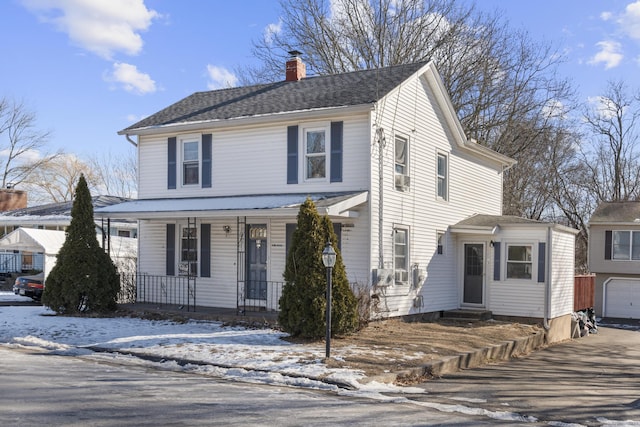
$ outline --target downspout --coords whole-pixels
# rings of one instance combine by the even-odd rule
[[[551,263],[552,243],[552,231],[550,225],[547,229],[547,250],[545,256],[546,267],[545,294],[545,302],[544,313],[543,326],[546,331],[549,331],[550,329],[549,319],[551,315],[550,311],[551,301],[551,294],[552,286],[551,282],[552,278],[552,267]]]
[[[137,147],[137,143],[133,140],[131,139],[129,134],[125,134],[125,136],[127,140],[128,141],[135,147]]]

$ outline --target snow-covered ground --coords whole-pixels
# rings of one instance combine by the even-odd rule
[[[168,321],[154,321],[135,318],[83,318],[56,316],[54,312],[40,306],[0,306],[0,345],[11,347],[33,347],[55,354],[75,356],[126,364],[151,365],[159,369],[192,372],[241,381],[331,390],[342,394],[381,400],[411,403],[446,412],[485,416],[492,419],[516,422],[536,422],[535,418],[508,411],[492,411],[472,406],[473,401],[461,400],[471,405],[457,403],[447,404],[409,400],[402,397],[401,393],[424,393],[423,389],[416,387],[402,387],[366,380],[362,372],[348,369],[330,369],[323,362],[325,349],[322,343],[316,346],[293,344],[282,339],[287,334],[271,329],[253,329],[224,326],[220,323],[207,321],[192,321],[185,323],[175,323]],[[11,293],[0,291],[0,302],[31,300]],[[337,351],[332,357],[340,358]],[[144,356],[138,358],[129,353]],[[348,385],[343,388],[336,384]]]

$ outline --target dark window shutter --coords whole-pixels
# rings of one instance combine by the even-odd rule
[[[175,236],[176,224],[166,224],[166,276],[175,276]]]
[[[500,268],[501,256],[501,242],[493,242],[494,256],[494,272],[493,277],[494,281],[500,281],[500,272],[501,266]]]
[[[335,233],[337,237],[337,243],[336,247],[340,250],[342,249],[341,246],[341,238],[342,224],[340,223],[333,223],[334,234]]]
[[[286,240],[285,251],[287,258],[288,256],[289,250],[291,246],[293,237],[293,234],[297,227],[297,223],[287,223],[286,226]]]
[[[177,141],[176,137],[169,137],[168,140],[168,189],[176,189],[176,185],[177,179],[176,180],[177,172]]]
[[[287,184],[298,184],[298,126],[289,126],[287,132]]]
[[[201,236],[200,257],[201,255],[200,267],[201,277],[211,277],[211,224],[201,224]]]
[[[537,282],[541,283],[545,282],[545,276],[546,254],[546,242],[539,242],[538,249],[538,277]]]
[[[212,188],[212,134],[203,134],[202,137],[202,188]]]
[[[605,250],[604,259],[607,260],[611,260],[612,258],[612,232],[611,230],[607,230],[606,232],[605,230]]]
[[[331,122],[331,161],[330,182],[342,182],[343,146],[343,122]]]

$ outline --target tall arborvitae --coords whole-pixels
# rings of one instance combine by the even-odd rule
[[[97,240],[91,196],[85,178],[81,175],[76,190],[71,214],[72,218],[65,241],[58,254],[56,264],[47,277],[45,283],[45,290],[43,296],[43,304],[60,314],[73,314],[94,312],[103,313],[115,310],[117,306],[117,297],[120,287],[118,274],[116,268],[108,254],[101,248]]]
[[[301,336],[307,338],[321,338],[325,336],[326,285],[326,270],[322,261],[322,252],[328,239],[332,238],[333,246],[335,250],[335,234],[331,234],[326,231],[327,223],[331,233],[333,233],[330,221],[321,219],[312,200],[307,199],[300,208],[297,219],[297,227],[294,233],[288,255],[284,274],[285,284],[280,302],[279,322],[282,328],[293,336]],[[331,306],[338,312],[332,314],[332,334],[339,334],[353,331],[357,322],[357,313],[355,309],[355,299],[351,292],[351,300],[347,295],[350,291],[341,257],[338,254],[339,264],[337,262],[332,277],[339,282],[337,291],[339,303]],[[335,281],[331,290],[336,290]],[[348,313],[342,312],[346,309]]]

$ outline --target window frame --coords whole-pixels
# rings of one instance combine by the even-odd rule
[[[178,276],[188,276],[192,268],[195,269],[195,274],[191,274],[191,277],[199,277],[200,271],[200,227],[196,225],[190,228],[188,224],[178,224],[178,228],[177,239],[178,241],[176,246],[178,254],[178,266],[177,270]],[[183,257],[185,253],[185,248],[183,248],[183,242],[186,240],[183,232],[190,229],[195,230],[195,260],[184,259]],[[182,267],[186,262],[189,266],[188,270],[185,271]]]
[[[632,230],[611,230],[611,261],[640,261],[640,231]],[[624,233],[628,235],[628,243],[626,244],[616,243],[616,236],[619,236]],[[622,257],[619,255],[625,255],[616,251],[617,246],[619,248],[623,248],[627,247],[626,251],[626,257]],[[637,239],[638,239],[636,246],[633,242]]]
[[[449,200],[449,157],[448,153],[437,151],[436,154],[436,198],[440,200],[447,201]],[[440,159],[444,159],[444,174],[441,174],[440,167]],[[441,187],[443,193],[441,195]],[[439,184],[442,182],[442,186]]]
[[[410,176],[410,138],[401,134],[395,134],[394,139],[394,175]],[[403,141],[405,146],[404,163],[398,163],[398,141]],[[399,172],[398,168],[399,164],[404,170]]]
[[[301,126],[302,136],[301,134],[302,155],[301,157],[304,182],[324,182],[329,180],[330,176],[330,165],[331,139],[330,123],[323,123],[321,124],[311,124],[308,126]],[[309,153],[307,150],[308,146],[307,143],[309,133],[323,132],[324,138],[324,151],[322,152]],[[310,176],[309,158],[324,158],[324,176],[320,176],[316,177]]]
[[[202,138],[200,134],[190,134],[188,135],[182,135],[178,137],[179,149],[180,181],[182,187],[192,188],[194,187],[201,186],[202,180]],[[188,164],[197,166],[196,182],[186,182],[187,175],[185,172],[185,166]],[[197,160],[192,159],[186,160],[185,149],[187,144],[192,144],[195,143],[197,148]]]
[[[507,242],[505,245],[505,267],[504,272],[505,280],[509,280],[532,281],[536,280],[536,271],[534,268],[536,264],[536,246],[533,242],[529,243],[513,242]],[[530,254],[530,259],[526,260],[510,259],[510,247],[520,247],[529,248]],[[529,265],[530,272],[529,277],[514,277],[510,275],[510,265]]]
[[[436,230],[436,255],[444,255],[445,253],[446,233],[443,231]]]
[[[408,285],[410,281],[409,273],[410,271],[410,230],[408,226],[398,225],[394,225],[393,230],[393,260],[394,282],[397,285]],[[405,237],[404,247],[405,249],[402,258],[404,258],[404,268],[397,268],[397,260],[399,257],[397,249],[399,245],[395,239],[399,232],[404,233]],[[405,272],[407,277],[407,281],[402,281],[396,280],[396,272]]]

